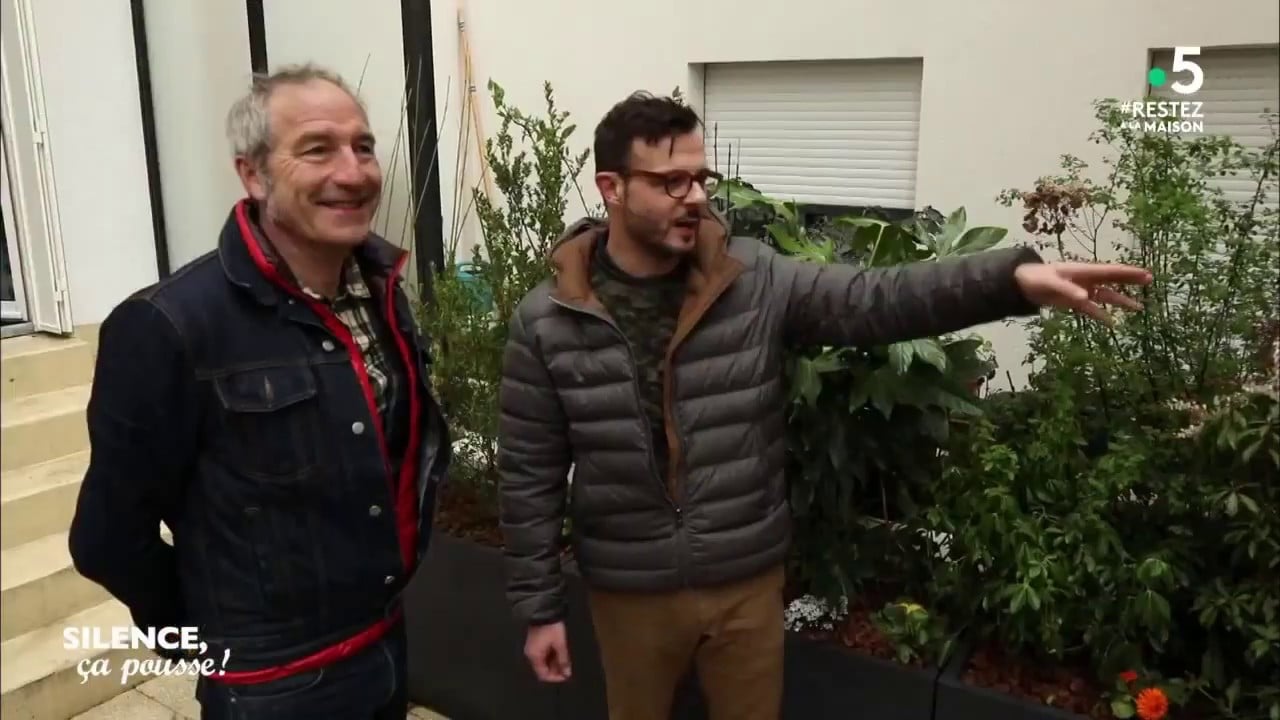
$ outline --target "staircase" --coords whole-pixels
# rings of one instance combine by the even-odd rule
[[[89,455],[85,412],[92,378],[95,346],[93,339],[28,336],[2,340],[2,384],[0,455],[0,656],[0,715],[7,720],[67,720],[128,690],[147,678],[141,676],[122,684],[119,671],[126,657],[146,657],[147,651],[65,650],[62,636],[64,627],[100,627],[106,637],[113,627],[132,625],[128,611],[100,587],[77,574],[68,553],[67,534]],[[76,668],[84,659],[108,658],[114,675],[82,679]]]

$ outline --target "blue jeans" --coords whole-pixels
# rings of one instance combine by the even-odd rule
[[[201,720],[404,720],[408,712],[405,629],[402,622],[391,630],[383,639],[346,660],[324,668],[300,673],[268,683],[248,685],[228,685],[202,678],[198,682],[196,696],[202,707]]]

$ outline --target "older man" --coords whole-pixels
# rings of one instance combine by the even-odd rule
[[[230,112],[227,125],[237,171],[248,197],[231,208],[214,251],[125,301],[104,321],[88,419],[93,451],[69,539],[76,568],[126,604],[140,627],[197,626],[215,661],[229,654],[228,674],[202,679],[197,691],[205,719],[405,718],[405,644],[400,597],[426,548],[435,493],[449,463],[448,431],[428,384],[426,343],[415,328],[402,283],[407,254],[368,231],[380,198],[382,177],[365,109],[339,76],[304,65],[260,78]],[[173,547],[160,539],[161,520],[173,530]]]

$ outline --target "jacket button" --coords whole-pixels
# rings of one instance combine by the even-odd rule
[[[335,345],[332,341],[328,340],[324,340],[322,343],[322,348],[326,351],[332,351],[335,349]]]
[[[386,585],[390,585],[394,583],[395,577],[391,575],[385,576],[384,582]]]
[[[374,505],[369,508],[369,515],[373,517],[377,517],[381,515],[382,511],[381,507],[377,505]]]
[[[352,424],[351,429],[354,434],[358,435],[363,434],[365,427],[362,422],[357,421]]]

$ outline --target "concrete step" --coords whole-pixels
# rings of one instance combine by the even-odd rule
[[[97,627],[104,637],[110,637],[114,627],[132,627],[132,621],[126,607],[112,600],[4,642],[0,647],[0,715],[6,720],[66,720],[102,704],[152,678],[137,672],[126,681],[122,679],[122,665],[128,659],[154,657],[148,650],[120,650],[68,649],[64,647],[63,630],[67,627]],[[77,669],[83,660],[85,670],[97,659],[107,659],[111,673],[107,675],[82,678]]]
[[[88,450],[47,462],[6,472],[0,482],[0,549],[6,550],[37,539],[54,530],[68,528],[73,517],[79,488],[89,462]]]
[[[102,587],[80,575],[73,566],[68,547],[68,532],[54,533],[0,552],[0,639],[6,641],[107,601],[110,596]]]
[[[19,397],[5,401],[0,409],[0,472],[7,473],[16,469],[38,464],[83,451],[88,447],[88,434],[85,413],[92,385],[82,384],[55,391]]]
[[[6,339],[0,345],[1,370],[0,397],[5,402],[22,397],[45,393],[88,382],[92,378],[96,347],[91,342],[80,337],[68,338],[45,335],[32,335]]]

